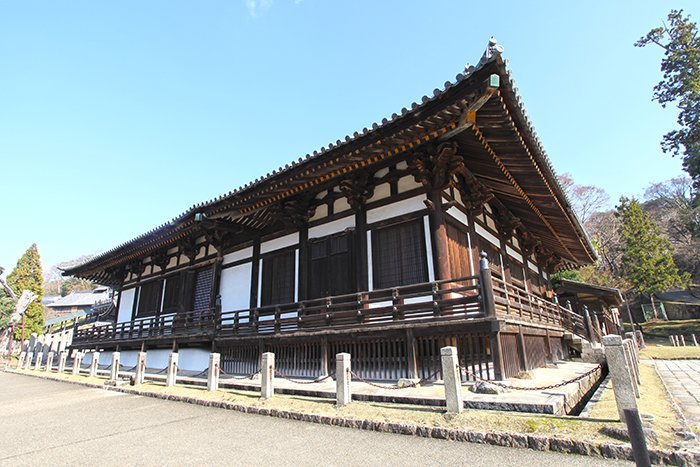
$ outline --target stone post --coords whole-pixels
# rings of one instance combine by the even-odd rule
[[[351,355],[347,353],[338,353],[336,356],[336,402],[338,407],[343,407],[350,403],[352,398],[351,391]]]
[[[208,391],[217,391],[219,387],[220,365],[220,353],[210,353],[207,386]]]
[[[685,339],[684,335],[680,335],[681,344],[684,348],[686,345]]]
[[[110,380],[115,381],[119,379],[120,359],[120,352],[114,351],[112,354],[110,374]]]
[[[645,348],[645,344],[644,337],[641,331],[639,330],[635,330],[637,331],[634,331],[636,337],[639,344],[640,348]]]
[[[135,385],[139,385],[144,383],[145,378],[146,362],[147,352],[139,352],[137,358],[137,364],[135,370]]]
[[[25,359],[24,365],[24,369],[26,370],[30,368],[33,359],[34,353],[31,351],[30,350],[27,354],[26,361]]]
[[[54,355],[54,351],[49,351],[47,355],[47,360],[45,370],[46,372],[50,372],[52,371]]]
[[[27,353],[26,351],[21,351],[19,356],[18,361],[16,368],[17,370],[22,369]]]
[[[673,335],[669,335],[669,339],[672,345],[673,346],[675,347],[676,346],[675,341],[673,337]]]
[[[65,371],[65,367],[68,354],[67,350],[62,350],[59,355],[58,372],[59,374],[63,374]]]
[[[457,348],[455,347],[443,347],[441,350],[442,369],[447,409],[447,413],[459,413],[463,411],[463,401],[461,389],[461,382]]]
[[[40,350],[37,354],[37,358],[36,358],[34,370],[38,370],[40,369],[43,358],[43,352],[41,351]]]
[[[603,344],[605,348],[605,353],[612,381],[614,393],[620,420],[625,420],[624,413],[624,409],[637,409],[636,397],[630,368],[628,366],[621,336],[612,334],[603,337]]]
[[[628,339],[623,339],[623,348],[625,352],[625,357],[629,366],[634,388],[636,397],[639,399],[640,395],[638,386],[640,381],[640,378],[632,349],[633,343]]]
[[[692,334],[692,337],[694,345],[695,346],[697,347],[698,346],[698,342],[695,334]]]
[[[266,352],[262,354],[261,377],[261,399],[267,399],[272,397],[274,393],[275,361],[275,354],[271,352]]]
[[[100,352],[94,351],[96,352],[92,352],[92,359],[89,374],[90,377],[96,377],[99,364]]]
[[[178,366],[178,352],[172,352],[169,356],[169,360],[166,381],[166,386],[174,386],[176,383],[177,374]]]
[[[74,357],[72,372],[72,375],[79,375],[80,373],[81,366],[83,357],[83,355],[82,351],[77,351]]]

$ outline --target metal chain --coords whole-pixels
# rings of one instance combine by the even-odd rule
[[[280,377],[293,383],[300,384],[310,384],[319,383],[331,378],[335,374],[330,374],[322,377],[320,376],[313,380],[309,381],[304,381],[293,379],[284,374],[275,368],[274,371],[276,375]]]
[[[181,376],[193,378],[197,378],[205,374],[206,372],[207,374],[209,370],[208,368],[194,375],[179,374],[179,376]]]
[[[230,377],[224,379],[233,379],[238,380],[251,379],[258,374],[261,373],[262,369],[260,367],[258,370],[251,374],[246,376],[239,376],[231,374],[222,369],[220,366],[217,366],[221,374],[228,376]]]
[[[459,366],[460,370],[468,375],[472,376],[475,380],[485,382],[505,389],[509,389],[525,391],[540,391],[558,388],[579,381],[596,372],[602,369],[602,365],[598,364],[597,366],[586,372],[571,379],[553,385],[529,387],[517,386],[510,385],[488,380],[481,378],[461,365]]]
[[[121,368],[125,365],[121,365],[120,363],[120,371],[126,372],[130,372],[135,370],[138,366],[138,364],[130,368],[126,369]]]
[[[166,372],[167,372],[168,368],[169,367],[165,367],[165,368],[154,373],[151,374],[159,375],[157,374],[162,374]]]
[[[401,386],[396,384],[392,385],[384,385],[371,382],[363,378],[352,370],[349,372],[356,378],[362,382],[371,386],[382,389],[398,390],[403,389],[420,386],[419,385],[429,381],[441,371],[437,370],[428,376],[423,378],[416,382],[412,382]]]
[[[110,364],[105,367],[104,365],[99,365],[98,363],[98,369],[103,370],[110,370],[112,366],[112,364]]]

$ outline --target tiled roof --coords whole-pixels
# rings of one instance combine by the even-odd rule
[[[227,202],[242,196],[267,183],[272,179],[282,178],[294,169],[328,155],[342,150],[351,143],[365,138],[370,139],[379,131],[412,116],[418,115],[423,108],[443,95],[479,70],[494,62],[504,69],[517,102],[518,111],[524,121],[528,135],[534,143],[537,154],[544,163],[543,169],[553,183],[557,193],[585,244],[590,256],[595,259],[595,251],[579,221],[574,214],[569,201],[559,183],[546,153],[528,116],[511,75],[511,71],[507,68],[508,62],[501,57],[502,48],[492,37],[483,56],[476,67],[467,65],[463,71],[455,76],[454,81],[446,81],[442,88],[435,88],[431,95],[426,95],[409,106],[402,108],[400,112],[353,133],[295,160],[284,166],[237,188],[210,200],[195,204],[175,218],[79,265],[66,270],[63,275],[71,275],[77,271],[99,264],[109,257],[128,252],[130,248],[137,248],[141,242],[147,242],[149,238],[171,231],[181,230],[191,223],[195,214],[223,202]]]
[[[93,306],[96,302],[108,299],[109,297],[109,292],[103,288],[101,291],[97,292],[96,291],[74,292],[64,297],[61,297],[47,306],[51,308],[81,306]]]

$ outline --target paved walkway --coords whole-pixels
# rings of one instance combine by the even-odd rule
[[[0,405],[2,416],[0,427],[0,466],[39,465],[277,465],[422,465],[521,465],[554,466],[631,465],[625,462],[546,452],[446,441],[312,424],[124,394],[0,372]]]
[[[681,408],[689,423],[700,429],[700,360],[655,360],[655,362],[660,374],[674,399]]]

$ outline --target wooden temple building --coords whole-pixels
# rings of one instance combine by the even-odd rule
[[[351,353],[354,371],[366,378],[381,380],[425,377],[440,368],[439,348],[452,344],[459,349],[461,363],[483,378],[500,379],[567,357],[575,335],[588,339],[582,316],[557,303],[548,276],[557,270],[592,263],[596,254],[563,192],[525,112],[501,53],[502,49],[492,40],[478,65],[464,70],[452,81],[395,114],[224,195],[194,206],[169,222],[65,272],[109,286],[119,292],[116,323],[76,330],[72,348],[120,350],[123,362],[140,350],[148,351],[148,367],[156,367],[172,349],[178,349],[182,368],[205,369],[209,351],[221,352],[223,370],[243,375],[257,371],[262,351],[276,352],[276,366],[289,376],[315,377],[329,372],[336,352]]]

